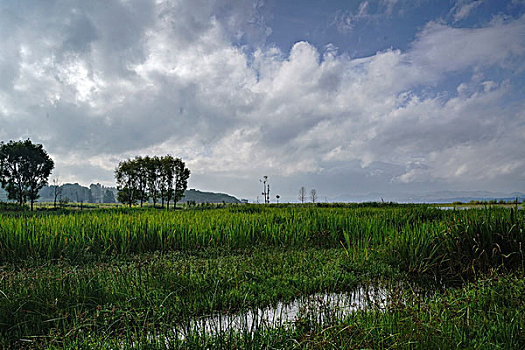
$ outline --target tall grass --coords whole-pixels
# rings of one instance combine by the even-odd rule
[[[525,211],[506,208],[493,208],[445,211],[425,206],[294,206],[237,206],[206,210],[181,210],[168,212],[154,209],[114,209],[86,212],[0,214],[0,347],[24,346],[22,339],[31,340],[30,347],[40,343],[58,345],[52,339],[86,345],[98,340],[112,342],[117,349],[124,337],[131,345],[136,341],[148,343],[148,334],[172,328],[173,323],[190,317],[220,311],[234,312],[239,309],[269,304],[316,292],[347,291],[376,277],[435,276],[442,278],[469,279],[491,271],[524,270]],[[339,328],[337,320],[333,329],[313,324],[299,331],[269,330],[256,335],[232,336],[233,345],[254,340],[291,347],[301,344],[309,348],[308,336],[319,336],[319,348],[333,337],[343,343],[356,336],[371,347],[406,345],[413,341],[410,330],[425,322],[420,334],[435,326],[432,319],[443,314],[438,308],[455,300],[443,298],[428,316],[419,305],[405,309],[402,302],[397,309],[359,314]],[[456,336],[468,343],[470,319],[456,331],[454,327],[459,318],[451,313],[447,327],[428,334],[438,339]],[[523,324],[522,312],[514,312],[509,306],[504,313],[490,309],[504,321],[492,322],[501,330],[503,324],[512,323],[512,333]],[[209,344],[230,345],[217,338],[197,337],[176,345]],[[505,292],[503,283],[483,287],[488,294],[482,298],[492,301],[492,290]],[[474,305],[469,301],[454,304],[456,313]],[[513,333],[506,335],[515,344],[523,344],[523,340]],[[489,316],[480,306],[477,323]],[[382,342],[390,330],[395,343]],[[509,294],[518,295],[519,288],[511,288]],[[285,338],[285,343],[274,342],[281,336]],[[497,302],[503,302],[505,296],[496,296]],[[523,310],[523,300],[519,299],[519,310]]]
[[[413,227],[407,227],[401,230],[388,244],[382,247],[383,252],[391,262],[396,264],[411,273],[419,274],[426,273],[447,277],[472,278],[491,269],[503,267],[511,269],[516,268],[524,268],[525,260],[525,217],[522,211],[511,208],[488,208],[457,211],[452,211],[442,220],[436,223],[420,223]]]
[[[306,208],[251,208],[243,209],[234,207],[229,209],[198,211],[193,210],[170,212],[154,210],[112,210],[52,215],[23,215],[19,217],[0,215],[0,262],[13,262],[31,259],[53,259],[66,258],[74,260],[87,255],[130,254],[158,251],[192,250],[210,246],[223,246],[233,248],[244,248],[256,245],[287,246],[305,245],[312,243],[337,247],[345,232],[349,232],[354,240],[381,241],[388,231],[396,230],[412,214],[400,209],[386,209]]]
[[[18,217],[0,214],[0,263],[33,260],[67,259],[73,261],[81,261],[86,258],[156,252],[197,250],[209,247],[223,247],[227,249],[241,249],[262,246],[308,246],[341,247],[341,242],[351,256],[379,254],[388,261],[412,273],[433,273],[439,272],[471,274],[496,266],[523,267],[525,243],[525,211],[502,208],[495,208],[453,211],[445,211],[422,206],[396,206],[383,208],[311,207],[284,207],[240,206],[213,210],[190,210],[170,212],[155,210],[126,210],[120,209],[47,215],[22,215]]]

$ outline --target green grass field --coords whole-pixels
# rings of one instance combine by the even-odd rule
[[[525,299],[524,295],[525,235],[525,212],[516,208],[494,207],[464,210],[440,210],[430,206],[370,203],[342,205],[255,205],[211,206],[172,211],[149,208],[114,208],[24,212],[6,211],[0,215],[0,348],[282,348],[525,348]],[[389,286],[387,303],[339,317],[328,311],[302,310],[293,322],[250,329],[240,327],[217,335],[196,330],[180,338],[174,330],[180,325],[204,316],[236,314],[319,293],[350,293],[361,286]],[[326,313],[321,319],[316,313]]]

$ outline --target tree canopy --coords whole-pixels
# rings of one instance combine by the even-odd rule
[[[34,144],[28,139],[24,141],[11,141],[7,143],[0,142],[0,180],[2,187],[8,192],[8,199],[17,200],[20,206],[30,200],[32,211],[34,201],[39,198],[39,191],[43,186],[47,184],[47,180],[51,172],[54,167],[54,163],[41,144]]]
[[[153,156],[137,157],[120,162],[115,171],[115,175],[118,191],[117,200],[130,206],[139,202],[141,207],[145,201],[152,199],[154,207],[160,199],[162,208],[166,201],[168,209],[170,201],[173,201],[175,207],[177,202],[182,198],[187,187],[187,182],[190,175],[190,170],[186,168],[185,163],[180,159],[169,155],[162,157]]]

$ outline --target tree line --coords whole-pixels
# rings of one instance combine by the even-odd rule
[[[166,204],[168,210],[171,200],[175,209],[178,201],[182,198],[187,187],[187,182],[190,175],[190,170],[186,167],[184,162],[179,158],[174,158],[170,154],[162,157],[154,156],[137,157],[120,162],[115,172],[115,176],[117,184],[118,194],[117,198],[120,202],[125,203],[131,206],[140,202],[140,207],[151,198],[154,208],[160,200],[162,208]]]
[[[175,209],[177,203],[184,195],[190,173],[181,159],[169,155],[161,157],[153,156],[137,157],[120,162],[115,171],[118,192],[117,198],[120,202],[131,205],[140,202],[141,207],[145,201],[152,200],[155,207],[160,200],[162,208],[166,202],[168,210],[171,201]],[[7,199],[16,201],[21,207],[30,200],[32,211],[34,202],[40,197],[39,191],[48,183],[48,179],[54,167],[54,162],[45,150],[41,144],[34,144],[28,139],[21,141],[0,142],[0,184],[7,193]],[[63,187],[58,185],[58,180],[53,186],[55,203]],[[86,200],[77,198],[77,200]]]

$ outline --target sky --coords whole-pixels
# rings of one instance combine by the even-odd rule
[[[262,200],[260,179],[266,174],[270,182],[272,202],[278,193],[283,201],[296,201],[300,187],[316,190],[320,200],[336,200],[369,193],[383,194],[481,190],[506,192],[525,191],[525,0],[370,0],[366,1],[306,0],[45,0],[0,0],[0,141],[28,139],[42,144],[56,163],[51,179],[58,177],[61,182],[114,185],[114,170],[120,161],[140,155],[171,155],[182,158],[192,173],[187,187],[207,191],[223,192],[252,201]]]

